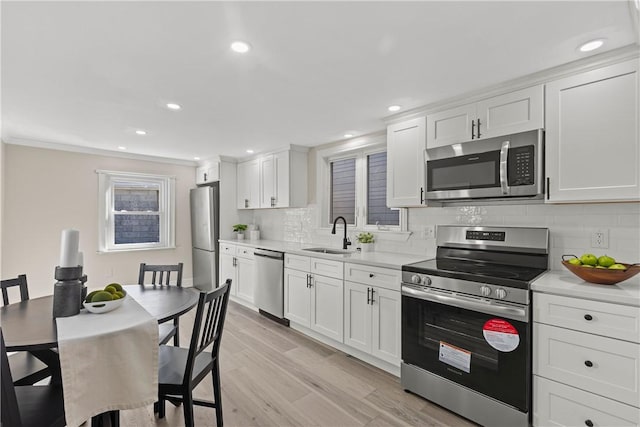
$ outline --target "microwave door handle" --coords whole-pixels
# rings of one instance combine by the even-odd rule
[[[503,141],[500,152],[500,168],[499,172],[500,176],[500,183],[503,196],[504,195],[508,195],[509,193],[508,179],[507,174],[508,158],[508,154],[510,146],[510,141]]]

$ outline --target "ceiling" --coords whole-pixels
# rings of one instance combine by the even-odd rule
[[[246,150],[264,151],[290,144],[313,146],[343,139],[346,132],[357,136],[384,129],[388,106],[398,104],[405,111],[585,57],[577,48],[580,43],[603,36],[607,42],[597,53],[637,42],[631,2],[623,1],[530,1],[314,2],[108,2],[2,2],[2,139],[9,143],[26,141],[75,145],[115,151],[126,146],[126,152],[187,160],[217,155],[246,156]],[[232,40],[249,41],[253,50],[243,55],[229,50]],[[173,112],[164,106],[170,102],[180,104],[183,109]],[[145,130],[147,135],[136,135],[135,130]]]

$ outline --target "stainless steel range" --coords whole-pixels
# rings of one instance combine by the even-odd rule
[[[437,254],[435,259],[402,266],[402,351],[401,382],[404,389],[416,393],[469,419],[486,426],[526,426],[530,424],[531,394],[531,336],[530,283],[548,269],[549,230],[544,228],[439,226],[437,230]]]

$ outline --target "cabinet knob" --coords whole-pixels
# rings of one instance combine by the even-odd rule
[[[585,320],[589,321],[593,320],[593,317],[589,314],[585,314],[584,317]]]
[[[375,275],[372,273],[370,273],[369,276],[371,278],[373,278]]]
[[[593,422],[589,419],[585,420],[585,425],[589,427],[593,427],[594,426]]]
[[[589,367],[593,367],[593,363],[589,360],[588,360],[584,362],[585,366]]]

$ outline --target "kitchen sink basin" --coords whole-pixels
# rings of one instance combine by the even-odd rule
[[[337,254],[342,255],[352,253],[353,251],[344,250],[340,249],[326,248],[305,248],[302,250],[313,252],[327,254]]]

